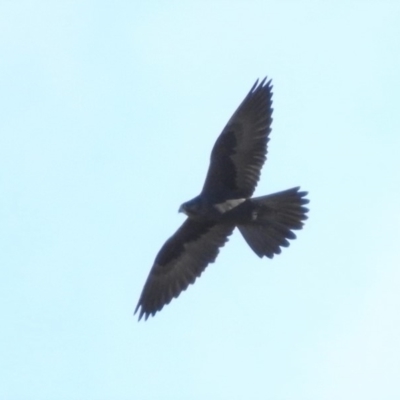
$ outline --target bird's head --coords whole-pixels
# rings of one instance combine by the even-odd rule
[[[195,197],[195,198],[184,203],[180,206],[179,211],[185,214],[189,217],[193,218],[200,215],[201,209],[201,201],[199,197]]]

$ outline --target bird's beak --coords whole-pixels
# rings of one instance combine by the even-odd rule
[[[182,204],[179,208],[178,212],[181,213],[185,213],[183,214],[187,215],[186,211],[183,205]]]

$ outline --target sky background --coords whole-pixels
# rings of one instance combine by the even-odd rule
[[[251,1],[151,2],[127,1],[1,1],[0,14],[0,398],[10,400],[206,399],[391,400],[400,399],[400,257],[399,253],[400,141],[400,2],[391,1]],[[255,195],[262,195],[300,185],[310,196],[309,220],[292,245],[273,260],[257,258],[237,231],[199,280],[153,318],[139,324],[132,314],[157,251],[185,219],[177,211],[180,204],[198,194],[203,184],[212,147],[222,128],[257,79],[266,75],[274,80],[274,118],[268,157]]]

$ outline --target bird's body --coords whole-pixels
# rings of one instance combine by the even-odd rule
[[[272,82],[265,79],[260,84],[256,82],[246,97],[231,118],[215,143],[211,155],[210,165],[201,194],[180,206],[180,211],[186,214],[187,218],[180,228],[164,245],[159,252],[144,287],[135,312],[140,309],[139,319],[153,315],[176,297],[199,277],[208,264],[215,261],[220,248],[225,244],[235,227],[239,229],[247,243],[258,256],[266,256],[270,258],[281,252],[280,247],[286,247],[290,244],[287,239],[295,239],[293,229],[301,229],[308,210],[303,205],[309,202],[305,198],[306,192],[299,192],[299,187],[270,195],[253,198],[251,197],[259,180],[261,169],[266,159],[267,147],[272,119]]]

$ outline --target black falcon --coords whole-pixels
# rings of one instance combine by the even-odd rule
[[[181,293],[200,276],[208,264],[214,262],[222,246],[226,243],[233,230],[237,227],[252,250],[260,257],[266,256],[270,258],[281,252],[281,247],[289,246],[288,240],[296,237],[292,230],[301,229],[308,209],[303,206],[309,202],[305,197],[308,193],[299,191],[299,187],[264,196],[251,198],[260,177],[260,171],[266,159],[267,149],[272,120],[272,83],[265,78],[261,83],[256,82],[229,121],[218,138],[212,150],[209,169],[201,192],[198,196],[182,205],[179,210],[187,215],[186,220],[173,236],[168,239],[159,252],[142,291],[135,313],[139,310],[139,319],[153,315]]]

